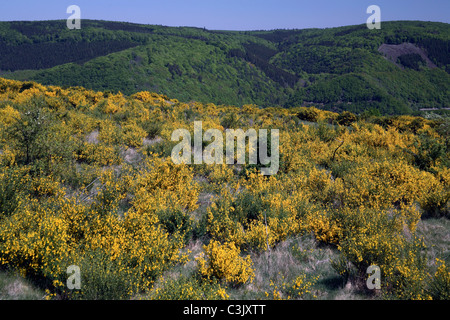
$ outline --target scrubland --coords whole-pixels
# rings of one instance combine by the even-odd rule
[[[364,117],[345,112],[339,114],[314,108],[260,108],[254,104],[239,107],[191,102],[187,103],[149,92],[140,92],[127,96],[120,93],[98,92],[77,87],[42,86],[36,83],[0,79],[0,297],[7,299],[398,299],[448,299],[450,295],[449,251],[450,247],[449,199],[450,187],[448,118],[438,117],[431,119],[409,116]],[[203,128],[280,129],[280,168],[275,176],[260,175],[261,164],[176,165],[171,161],[172,131],[181,128],[192,130],[194,121],[202,121]],[[67,286],[67,266],[78,265],[81,273],[81,290],[70,290]],[[369,290],[366,285],[367,267],[377,265],[381,272],[381,289]]]

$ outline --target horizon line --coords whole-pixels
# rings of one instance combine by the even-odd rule
[[[217,31],[240,32],[246,32],[267,31],[290,30],[322,29],[328,29],[354,26],[365,25],[365,23],[344,25],[337,26],[323,27],[315,27],[293,28],[285,28],[263,29],[226,29],[209,29],[205,27],[193,26],[184,26],[182,25],[174,26],[159,24],[154,24],[134,22],[129,21],[113,20],[82,18],[81,21],[85,20],[90,21],[99,21],[108,22],[125,23],[146,26],[156,26],[172,28],[187,28],[200,29],[210,31]],[[437,21],[427,20],[389,20],[385,21],[381,21],[381,23],[404,22],[420,22],[437,23],[450,24],[450,22]],[[67,21],[67,19],[45,19],[41,20],[1,20],[0,23],[5,22],[39,22],[62,21]]]

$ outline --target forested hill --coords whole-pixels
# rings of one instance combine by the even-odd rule
[[[125,94],[148,91],[164,94],[185,102],[192,100],[231,105],[256,104],[263,107],[274,106],[293,107],[303,105],[337,111],[346,110],[357,113],[366,112],[389,114],[412,113],[424,108],[450,108],[450,25],[443,23],[412,21],[383,22],[380,30],[369,30],[365,24],[345,27],[321,29],[255,31],[217,31],[188,27],[172,27],[92,20],[82,20],[81,30],[68,30],[65,20],[54,21],[16,22],[0,22],[0,77],[22,80],[30,80],[45,84],[65,86],[80,86],[96,90],[120,91]]]

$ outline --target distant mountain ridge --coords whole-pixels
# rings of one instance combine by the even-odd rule
[[[425,108],[450,108],[450,24],[434,22],[410,21],[383,22],[381,30],[370,30],[364,25],[317,29],[254,31],[217,31],[188,27],[169,27],[109,21],[82,20],[82,30],[68,30],[65,20],[27,22],[23,21],[0,22],[0,77],[34,81],[47,85],[82,86],[90,89],[117,91],[127,94],[145,90],[167,95],[182,101],[196,101],[233,105],[256,104],[263,107],[313,105],[329,110],[391,114],[413,113]]]

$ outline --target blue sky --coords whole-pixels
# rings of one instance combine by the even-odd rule
[[[285,28],[324,28],[365,23],[369,16],[366,12],[368,5],[378,5],[381,9],[381,21],[404,20],[436,21],[450,23],[450,0],[368,0],[310,0],[306,1],[300,0],[158,0],[30,0],[0,0],[0,21],[21,20],[43,20],[66,19],[70,16],[65,11],[70,4],[78,5],[81,9],[81,18],[120,21],[171,26],[188,26],[203,27],[214,30],[253,30]]]

